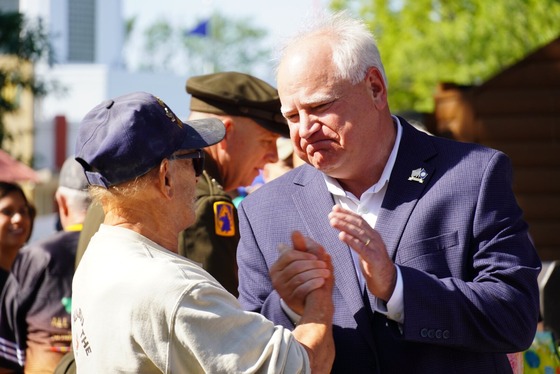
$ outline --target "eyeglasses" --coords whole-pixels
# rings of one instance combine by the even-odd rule
[[[200,149],[193,152],[184,154],[174,154],[168,157],[169,160],[186,159],[192,159],[192,162],[196,177],[201,176],[204,168],[204,152]]]

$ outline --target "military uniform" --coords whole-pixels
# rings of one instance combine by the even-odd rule
[[[236,258],[236,250],[239,239],[237,212],[233,204],[232,199],[222,188],[221,181],[216,163],[206,154],[205,163],[205,170],[199,179],[196,189],[196,202],[195,206],[197,219],[195,223],[179,235],[179,254],[201,264],[211,274],[231,293],[238,297],[237,288],[238,284]]]
[[[238,224],[237,211],[230,196],[222,188],[224,182],[218,168],[218,164],[207,153],[205,171],[197,184],[196,222],[181,234],[179,240],[179,253],[199,263],[225,287],[233,295],[238,296],[238,286],[236,250],[240,238]],[[192,77],[187,80],[186,90],[191,96],[190,111],[223,115],[248,117],[267,130],[285,137],[289,137],[289,128],[280,111],[281,104],[276,89],[258,78],[238,72],[222,72]],[[222,169],[228,167],[221,164]]]

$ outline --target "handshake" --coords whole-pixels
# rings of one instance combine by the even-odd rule
[[[323,247],[316,242],[304,236],[296,230],[292,235],[292,247],[282,243],[278,247],[280,254],[279,260],[270,268],[272,284],[282,299],[292,311],[303,316],[307,300],[309,304],[332,304],[332,291],[334,283],[334,277],[331,259]]]
[[[293,332],[294,337],[304,346],[309,356],[311,367],[313,373],[329,373],[332,366],[335,354],[334,342],[332,334],[332,322],[334,311],[332,296],[334,281],[333,269],[331,259],[322,246],[296,231],[292,235],[292,247],[284,244],[279,246],[280,256],[276,263],[272,266],[270,272],[272,284],[284,302],[291,311],[298,314],[298,320],[293,322],[297,325]]]

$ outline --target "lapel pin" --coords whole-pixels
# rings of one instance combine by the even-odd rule
[[[408,179],[410,181],[414,181],[419,183],[423,183],[425,181],[424,180],[428,174],[424,168],[418,168],[414,170],[412,170],[411,175]]]

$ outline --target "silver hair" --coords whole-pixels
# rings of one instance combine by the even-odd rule
[[[59,186],[56,193],[65,196],[68,206],[75,212],[85,213],[87,210],[91,202],[91,198],[87,190],[77,190],[63,186]]]
[[[110,204],[122,205],[123,202],[140,201],[142,198],[143,191],[147,189],[149,185],[154,183],[158,176],[156,171],[159,170],[159,166],[151,169],[148,173],[130,180],[112,186],[107,189],[99,186],[90,185],[88,190],[93,202],[97,203],[101,205]]]
[[[368,70],[372,67],[378,69],[387,88],[388,82],[375,39],[372,33],[363,21],[352,17],[348,11],[344,10],[333,14],[325,13],[313,16],[296,35],[285,41],[281,48],[277,65],[284,58],[291,47],[308,38],[318,36],[327,36],[332,49],[333,63],[337,70],[337,77],[355,84],[363,80]],[[278,71],[278,65],[275,70]]]

